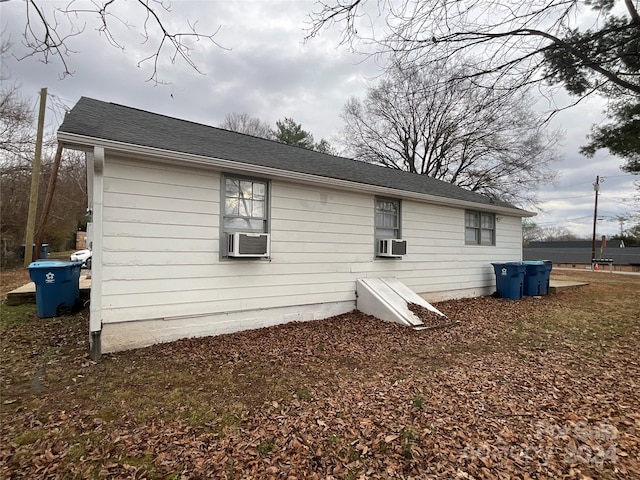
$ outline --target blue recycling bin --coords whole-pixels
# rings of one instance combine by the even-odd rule
[[[523,295],[524,282],[525,266],[523,262],[508,262],[504,263],[492,263],[496,277],[496,288],[497,292],[500,297],[515,300],[521,299]]]
[[[41,318],[55,317],[75,310],[80,305],[79,290],[79,280],[82,262],[73,262],[54,260],[43,260],[30,263],[28,267],[30,276],[36,287],[36,297],[37,315]]]
[[[548,260],[543,260],[544,266],[541,275],[542,275],[541,284],[541,291],[540,295],[545,295],[549,294],[550,290],[550,276],[552,269],[552,261]]]
[[[525,272],[523,286],[523,294],[526,296],[538,296],[548,294],[548,286],[544,281],[544,275],[546,268],[544,261],[524,261],[525,268]]]

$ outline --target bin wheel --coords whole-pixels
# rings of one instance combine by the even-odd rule
[[[91,258],[90,258],[86,260],[85,264],[86,268],[90,270],[91,268]]]
[[[61,316],[67,316],[73,314],[75,309],[71,307],[64,305],[59,305],[56,310],[56,316],[60,317]]]

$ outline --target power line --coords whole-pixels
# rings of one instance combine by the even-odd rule
[[[640,175],[638,174],[633,174],[630,173],[626,174],[612,175],[600,176],[602,182],[607,179],[620,178],[627,178],[631,180],[630,177]],[[567,189],[578,186],[589,185],[592,183],[588,181],[587,181],[577,183],[568,185],[563,185],[560,189]],[[550,192],[558,192],[559,188],[555,188]]]
[[[574,184],[565,186],[562,188],[570,188],[575,186],[586,185],[590,183],[590,182],[586,181],[588,182],[581,182]],[[554,191],[557,191],[557,189],[554,189]]]
[[[583,215],[583,216],[567,218],[561,218],[557,220],[551,220],[540,222],[534,222],[539,226],[555,226],[564,224],[572,222],[577,223],[581,221],[591,220],[593,216],[589,215]],[[624,213],[618,212],[615,213],[611,212],[603,212],[600,210],[597,217],[599,221],[603,220],[606,221],[610,221],[623,214]]]
[[[584,216],[569,218],[564,218],[554,221],[549,221],[545,222],[537,223],[538,226],[554,226],[562,224],[566,224],[568,222],[577,222],[581,220],[586,220],[591,218],[590,214]]]
[[[553,198],[545,198],[545,202],[548,201],[563,200],[568,199],[583,198],[587,197],[591,197],[590,193],[586,195],[572,196],[568,196]]]

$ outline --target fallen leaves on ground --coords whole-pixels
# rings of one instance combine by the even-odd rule
[[[191,339],[105,356],[98,364],[87,360],[87,314],[61,319],[37,319],[33,314],[25,323],[2,328],[0,474],[1,478],[182,478],[263,479],[450,478],[454,479],[639,478],[640,387],[638,278],[597,275],[588,286],[554,295],[513,301],[488,297],[441,302],[435,306],[458,324],[449,328],[418,332],[403,326],[381,321],[356,311],[321,321],[294,323],[215,337]]]
[[[4,269],[0,274],[0,299],[4,301],[7,293],[30,282],[31,281],[29,272],[26,268],[22,268]]]
[[[407,305],[409,310],[422,321],[423,328],[439,328],[448,327],[456,324],[458,321],[449,319],[446,315],[442,315],[424,306],[413,303],[408,303]]]

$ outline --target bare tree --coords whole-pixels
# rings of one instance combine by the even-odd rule
[[[17,87],[3,86],[0,90],[0,164],[17,156],[24,155],[27,151],[32,151],[35,140],[34,119],[33,112],[29,103],[23,98],[20,95]]]
[[[27,100],[22,97],[16,85],[11,85],[9,76],[0,76],[0,165],[15,156],[23,154],[27,151],[31,151],[35,140],[34,115],[31,106]],[[3,40],[0,44],[0,61],[4,62],[10,50],[11,44]]]
[[[540,241],[563,241],[580,240],[581,238],[573,233],[571,230],[566,227],[560,226],[551,226],[547,227],[541,227],[541,236]]]
[[[74,53],[70,46],[70,40],[74,37],[88,33],[85,22],[90,19],[98,21],[97,33],[105,38],[111,45],[124,51],[125,46],[116,32],[119,27],[136,30],[142,35],[141,45],[150,45],[151,53],[138,61],[138,66],[150,62],[152,70],[149,80],[158,83],[162,83],[158,77],[158,69],[161,56],[165,54],[173,64],[179,59],[198,72],[202,73],[191,57],[195,42],[205,40],[222,48],[214,39],[219,29],[209,34],[201,33],[197,27],[197,21],[192,23],[188,21],[185,30],[173,31],[171,21],[166,18],[172,13],[170,1],[164,0],[136,0],[128,3],[137,6],[142,19],[142,25],[136,26],[130,23],[130,19],[118,13],[118,6],[122,4],[122,0],[108,0],[85,2],[70,0],[65,7],[50,7],[45,0],[25,0],[25,25],[22,37],[28,52],[23,58],[35,56],[48,63],[54,59],[62,64],[62,77],[73,74],[67,59]]]
[[[535,241],[541,241],[543,234],[543,229],[539,226],[532,220],[527,218],[522,220],[522,227],[523,247],[528,247],[530,242]]]
[[[531,102],[527,94],[515,92],[508,96],[476,87],[469,81],[442,83],[443,79],[464,77],[462,69],[449,69],[442,63],[437,70],[427,72],[416,68],[406,69],[397,64],[377,86],[370,87],[363,101],[352,97],[345,106],[342,117],[345,122],[344,140],[355,159],[437,178],[462,187],[519,204],[535,204],[535,190],[543,183],[552,181],[554,174],[548,167],[557,157],[555,146],[560,135],[556,132],[549,135],[529,106]]]
[[[24,243],[32,170],[33,155],[36,135],[32,107],[20,94],[16,86],[0,90],[0,262],[3,266],[10,265],[19,260],[20,245]],[[75,232],[86,220],[84,216],[86,208],[86,169],[84,155],[80,153],[67,151],[62,158],[62,163],[58,172],[58,184],[51,211],[51,220],[43,233],[46,242],[56,249],[64,249],[73,248],[72,240]],[[53,156],[56,143],[53,135],[48,135],[43,144],[43,154],[38,203],[42,205],[46,191],[46,186],[52,173]]]
[[[407,61],[430,64],[462,57],[474,69],[467,72],[479,82],[484,81],[488,87],[498,80],[503,83],[505,76],[513,79],[512,85],[520,86],[549,80],[562,83],[573,93],[587,95],[612,85],[636,95],[640,94],[638,42],[640,31],[640,16],[634,0],[584,0],[552,0],[541,2],[524,2],[516,0],[467,0],[401,1],[334,0],[318,2],[319,7],[310,16],[311,24],[306,38],[316,37],[323,28],[337,24],[342,27],[342,41],[357,48],[359,43],[373,44],[377,53],[389,52]],[[594,18],[590,27],[580,29],[579,19]],[[367,10],[370,3],[376,3],[378,8]],[[625,6],[614,10],[621,3]],[[475,60],[469,63],[472,54]]]
[[[225,129],[258,137],[269,139],[274,139],[271,127],[265,122],[256,117],[252,117],[246,113],[239,113],[233,112],[226,115],[224,121],[219,126]]]
[[[634,173],[640,171],[640,123],[637,119],[640,109],[640,17],[637,0],[552,0],[525,2],[518,0],[399,0],[321,0],[311,16],[307,39],[316,36],[324,28],[338,24],[342,29],[342,41],[357,49],[363,46],[372,47],[375,54],[388,54],[407,65],[419,64],[427,68],[445,60],[470,67],[464,71],[465,77],[486,88],[507,91],[537,85],[549,101],[550,113],[544,120],[548,120],[557,111],[573,106],[584,98],[596,94],[608,99],[606,114],[609,122],[592,126],[588,144],[580,152],[590,157],[599,149],[608,149],[611,154],[625,159],[623,170]],[[557,106],[550,85],[560,85],[577,98],[573,104]]]
[[[50,219],[43,233],[44,240],[52,251],[74,249],[73,241],[75,232],[86,225],[85,215],[87,202],[86,191],[86,163],[82,152],[64,151],[58,175],[57,186],[51,209]],[[19,260],[18,256],[20,245],[24,243],[31,177],[31,158],[15,155],[11,161],[3,162],[0,166],[0,216],[2,220],[0,224],[0,260],[3,266],[7,265]],[[38,203],[42,206],[47,189],[47,184],[52,173],[53,157],[56,149],[48,147],[43,154]],[[39,219],[36,224],[42,225]]]
[[[49,220],[45,227],[44,236],[50,244],[60,250],[75,249],[74,234],[80,229],[85,230],[87,221],[86,162],[84,153],[70,150],[63,150],[62,159],[58,173],[58,177]],[[53,155],[50,155],[45,166],[45,173],[47,182],[52,173]],[[42,227],[42,222],[40,218],[38,224]]]
[[[530,219],[523,220],[523,246],[528,247],[531,242],[569,241],[576,240],[585,240],[566,227],[560,226],[553,226],[543,227],[538,225]]]

